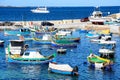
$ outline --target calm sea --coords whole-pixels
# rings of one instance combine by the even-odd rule
[[[51,12],[47,14],[39,14],[33,13],[29,10],[37,8],[35,7],[0,7],[0,21],[30,21],[35,20],[33,21],[44,20],[56,20],[71,19],[79,19],[84,18],[90,16],[95,9],[95,7],[48,7],[48,10]],[[104,16],[108,15],[108,11],[111,14],[120,12],[120,6],[115,6],[113,7],[99,7],[99,10],[103,12],[103,16]]]
[[[0,33],[0,39],[3,39],[5,42],[5,47],[0,47],[0,80],[2,79],[3,80],[120,80],[120,73],[119,75],[120,69],[120,36],[116,35],[113,35],[112,40],[115,40],[117,43],[115,51],[115,56],[114,60],[115,60],[114,64],[112,68],[112,71],[107,71],[97,70],[89,68],[89,65],[87,61],[87,57],[90,53],[91,49],[92,51],[92,52],[98,55],[99,55],[98,51],[101,46],[97,44],[93,43],[91,43],[89,39],[85,37],[85,34],[87,33],[79,33],[79,31],[73,33],[73,35],[76,35],[81,37],[81,40],[79,44],[78,42],[77,48],[68,48],[66,54],[57,54],[57,58],[56,59],[58,63],[64,63],[72,65],[70,66],[75,66],[77,65],[79,69],[79,73],[80,75],[78,77],[63,75],[53,73],[49,73],[48,70],[48,66],[47,64],[43,65],[31,65],[15,64],[11,64],[6,61],[5,50],[5,48],[8,44],[10,39],[18,39],[18,37],[16,36],[4,36],[2,30]],[[51,8],[52,7],[48,8],[51,12],[48,14],[34,14],[29,11],[33,8],[0,8],[0,19],[1,21],[28,20],[46,20],[47,17],[49,20],[54,19],[52,20],[67,19],[78,19],[83,18],[89,16],[94,9],[93,7],[83,7],[85,8],[77,7],[65,7]],[[54,48],[48,45],[34,45],[32,41],[25,42],[30,45],[30,48],[40,49],[43,55],[49,55],[53,53],[55,53],[57,48]],[[111,13],[115,13],[119,12],[119,7],[102,7],[104,8],[99,8],[103,11],[110,11]],[[28,37],[30,36],[26,36],[24,37]],[[46,19],[45,17],[43,16],[46,16]]]

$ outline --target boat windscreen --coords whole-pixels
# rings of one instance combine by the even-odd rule
[[[19,46],[23,47],[24,46],[24,42],[11,42],[11,46]]]

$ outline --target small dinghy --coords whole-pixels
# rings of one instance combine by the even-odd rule
[[[66,53],[67,49],[60,47],[62,48],[57,49],[57,53]]]
[[[50,61],[48,70],[51,72],[62,74],[67,75],[71,75],[75,76],[76,75],[77,77],[78,73],[78,67],[76,65],[73,69],[70,65],[66,64],[62,64],[52,63]]]

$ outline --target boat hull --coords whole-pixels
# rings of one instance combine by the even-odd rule
[[[51,73],[52,72],[60,74],[69,75],[73,75],[73,72],[69,71],[63,71],[55,69],[50,68],[48,69]]]
[[[31,61],[26,61],[22,60],[24,61],[20,60],[15,60],[11,58],[9,58],[6,60],[10,63],[25,64],[47,64],[53,60],[53,59],[42,61],[36,61],[38,60],[34,61],[30,60]]]
[[[73,47],[71,48],[76,47],[77,47],[77,44],[62,44],[52,43],[51,46],[56,47],[60,47],[58,48],[62,47],[64,48],[68,48]]]

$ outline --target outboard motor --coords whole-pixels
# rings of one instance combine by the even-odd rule
[[[72,75],[78,76],[79,75],[78,72],[78,66],[76,66],[73,68]]]
[[[29,47],[29,45],[27,44],[23,46],[25,47],[23,48],[28,49]]]

